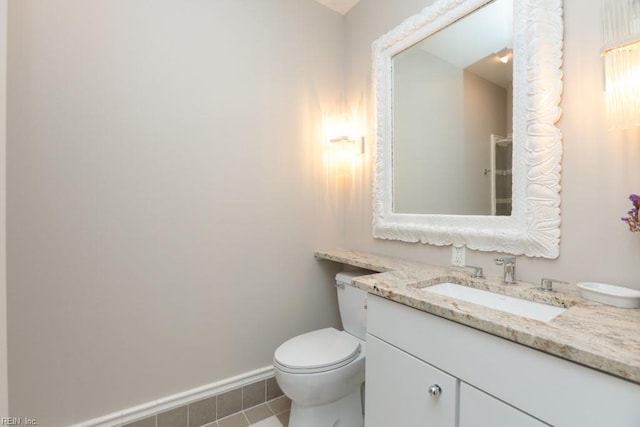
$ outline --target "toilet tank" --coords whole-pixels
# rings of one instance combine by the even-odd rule
[[[336,282],[338,301],[340,314],[344,330],[354,336],[362,340],[366,340],[366,310],[367,292],[363,290],[356,288],[351,285],[351,280],[355,277],[372,274],[372,272],[365,270],[354,270],[338,273],[336,276]]]

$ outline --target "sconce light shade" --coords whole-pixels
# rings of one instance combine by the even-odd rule
[[[609,125],[613,128],[630,128],[640,126],[640,0],[603,0],[603,23],[604,45],[602,53],[605,64],[606,93]]]
[[[342,136],[330,139],[329,143],[342,144],[351,147],[350,151],[354,154],[364,154],[364,137],[355,138],[351,138],[347,136]]]
[[[355,138],[346,136],[339,136],[328,140],[326,155],[325,159],[332,172],[330,174],[340,176],[352,176],[361,160],[364,152],[364,137],[359,137]]]
[[[364,162],[364,138],[361,133],[364,128],[360,114],[353,110],[349,113],[346,109],[338,108],[334,111],[323,114],[323,134],[322,139],[324,172],[325,184],[350,181],[353,185]]]

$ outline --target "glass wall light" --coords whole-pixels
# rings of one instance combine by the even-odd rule
[[[364,137],[357,137],[355,138],[347,136],[338,136],[340,137],[333,138],[328,141],[332,144],[336,144],[337,151],[347,157],[351,157],[359,155],[364,154]]]
[[[356,173],[357,168],[364,153],[364,137],[358,137],[341,136],[329,139],[327,146],[328,161],[328,165],[331,170],[333,175],[344,176],[350,176]]]
[[[604,45],[602,53],[604,59],[606,86],[606,95],[609,127],[622,129],[640,126],[640,0],[603,0],[603,25]]]
[[[345,114],[338,114],[334,115],[325,115],[324,120],[324,144],[325,166],[331,170],[331,174],[346,175],[352,174],[362,158],[364,153],[364,137],[360,136],[359,125],[355,119]]]

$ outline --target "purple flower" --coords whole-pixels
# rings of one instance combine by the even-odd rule
[[[630,194],[629,199],[633,204],[634,207],[628,212],[628,217],[621,218],[622,221],[626,222],[631,232],[640,232],[639,209],[640,211],[640,196],[636,194]]]

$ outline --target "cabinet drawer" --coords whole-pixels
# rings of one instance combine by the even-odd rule
[[[368,300],[368,332],[463,381],[551,425],[558,427],[588,427],[593,426],[640,427],[640,385],[588,368],[474,329],[370,294]]]
[[[460,397],[459,401],[460,411],[459,427],[547,427],[548,425],[543,423],[532,417],[514,408],[465,383],[460,383]]]
[[[456,427],[458,380],[442,372],[430,365],[368,334],[367,339],[367,355],[365,419],[367,427],[412,426],[431,427]],[[436,398],[428,392],[431,386],[438,387],[442,391]]]

